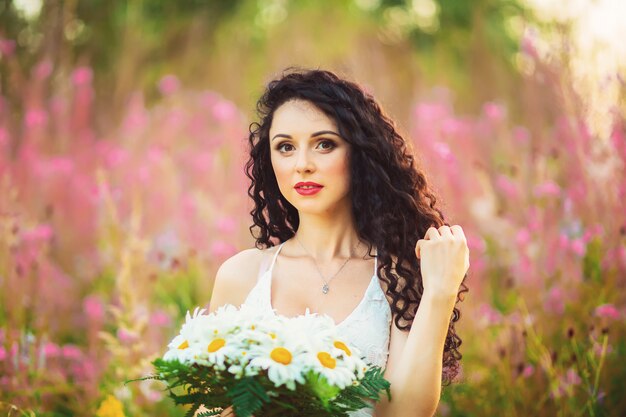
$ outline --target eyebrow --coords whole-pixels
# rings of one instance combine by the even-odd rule
[[[310,137],[315,137],[324,134],[332,134],[341,137],[338,133],[328,130],[324,130],[313,133]],[[272,141],[278,137],[282,137],[290,139],[292,139],[292,136],[285,134],[276,134],[272,139]]]

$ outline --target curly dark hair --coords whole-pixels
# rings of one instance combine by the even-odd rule
[[[359,238],[368,243],[370,257],[373,245],[377,248],[378,264],[378,276],[388,284],[386,293],[390,301],[395,324],[401,331],[410,329],[423,293],[423,286],[419,260],[415,254],[416,242],[424,236],[429,227],[449,226],[441,210],[435,207],[436,200],[434,192],[428,186],[425,175],[415,164],[413,155],[402,136],[396,131],[395,124],[383,111],[375,99],[356,83],[339,77],[335,73],[325,70],[288,67],[280,77],[269,82],[256,107],[260,123],[254,122],[249,125],[249,158],[244,169],[251,182],[247,192],[256,205],[251,212],[253,223],[249,229],[256,241],[255,246],[260,249],[274,246],[273,237],[283,242],[294,236],[299,224],[298,210],[284,198],[279,189],[270,158],[269,132],[275,110],[289,100],[298,99],[311,102],[329,117],[335,120],[340,134],[351,146],[350,163],[352,212]],[[458,350],[462,342],[455,332],[455,324],[460,318],[460,311],[455,305],[444,346],[442,384],[449,385],[459,372],[459,361],[462,356]],[[468,291],[465,274],[455,304],[463,299],[461,294]]]

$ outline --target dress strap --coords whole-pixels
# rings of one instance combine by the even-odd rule
[[[282,243],[281,243],[275,253],[273,257],[272,262],[268,270],[271,271],[273,270],[273,267],[276,260],[277,256],[280,251],[282,247],[286,242],[286,241]]]
[[[376,248],[375,261],[374,274],[372,275],[377,275],[377,252],[378,252]]]

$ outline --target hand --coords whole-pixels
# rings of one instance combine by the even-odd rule
[[[416,256],[420,261],[424,292],[431,295],[456,297],[460,285],[469,267],[469,251],[464,233],[460,225],[454,225],[449,227],[444,225],[438,228],[430,227],[425,234],[424,239],[418,240],[415,249]]]
[[[220,417],[236,417],[236,415],[234,411],[233,406],[229,406],[221,412]],[[251,415],[251,417],[254,417],[254,415]]]
[[[225,409],[219,414],[219,417],[236,417],[232,406],[230,406]],[[202,406],[195,412],[194,417],[201,413],[209,411],[206,407]]]
[[[229,406],[221,412],[220,417],[235,417],[235,414],[232,406]]]

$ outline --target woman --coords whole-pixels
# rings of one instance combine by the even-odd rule
[[[461,316],[455,305],[460,294],[467,291],[464,281],[469,264],[469,253],[462,227],[445,223],[422,172],[417,169],[404,141],[374,99],[359,86],[328,71],[316,70],[294,70],[269,83],[257,106],[260,122],[250,125],[250,157],[245,170],[252,183],[248,192],[254,201],[252,233],[256,240],[256,248],[244,250],[223,263],[217,273],[209,311],[225,304],[254,304],[289,317],[302,314],[307,310],[332,316],[346,338],[373,362],[385,368],[385,378],[391,382],[392,400],[383,399],[374,410],[361,410],[353,415],[385,417],[432,416],[438,406],[442,383],[448,384],[458,372],[460,338],[455,333],[454,324]],[[221,415],[232,415],[230,407]]]

